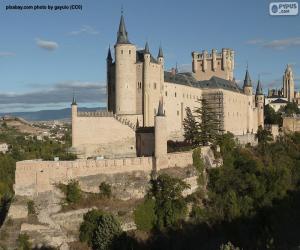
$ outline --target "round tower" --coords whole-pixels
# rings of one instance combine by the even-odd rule
[[[155,150],[156,168],[158,171],[158,168],[163,166],[167,166],[168,162],[167,161],[167,123],[163,108],[163,103],[162,99],[160,99],[158,109],[157,115],[155,117]]]
[[[258,119],[257,117],[258,126],[264,127],[264,96],[260,80],[258,80],[258,84],[257,85],[255,99],[257,110],[257,111]]]
[[[295,86],[294,82],[293,73],[290,65],[287,65],[287,67],[284,74],[283,79],[283,91],[284,97],[286,97],[290,103],[294,101],[294,96]]]
[[[77,113],[77,104],[75,98],[75,96],[73,96],[73,98],[71,106],[71,110],[72,126],[72,147],[76,147],[77,143],[76,138],[76,129]]]
[[[144,120],[143,118],[144,123],[143,125],[145,126],[153,126],[153,124],[151,125],[150,122],[150,114],[152,115],[154,114],[150,112],[149,102],[150,94],[149,86],[150,84],[150,66],[151,56],[149,48],[148,42],[146,42],[144,52],[143,74],[144,95],[143,104],[143,110]]]
[[[251,96],[252,96],[253,92],[251,79],[248,71],[248,68],[247,68],[244,81],[243,89],[245,94]]]
[[[128,35],[126,29],[123,14],[121,17],[116,45],[115,46],[115,99],[116,105],[115,110],[116,114],[135,114],[136,112],[136,56],[136,49],[135,45],[131,44],[128,39]]]

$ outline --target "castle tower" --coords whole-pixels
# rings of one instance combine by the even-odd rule
[[[252,96],[252,94],[253,92],[251,79],[248,71],[248,67],[247,66],[244,82],[243,89],[245,94],[251,96]]]
[[[76,100],[74,94],[73,95],[73,99],[71,105],[72,127],[72,147],[75,147],[77,145],[75,133],[76,129],[76,125],[77,113],[78,109],[77,111],[77,105]]]
[[[143,113],[144,117],[143,122],[144,122],[143,126],[150,126],[150,117],[149,117],[151,113],[150,110],[150,88],[149,90],[150,82],[150,66],[151,56],[149,48],[148,42],[146,42],[144,52],[143,74],[144,76],[144,89],[143,108],[144,108]]]
[[[260,80],[258,80],[257,88],[256,89],[255,99],[257,110],[258,119],[257,117],[258,125],[264,127],[264,96]]]
[[[168,164],[167,149],[167,123],[163,108],[163,101],[164,100],[160,99],[158,109],[157,115],[155,117],[155,154],[156,169],[157,171],[159,167],[167,166]]]
[[[116,112],[115,111],[115,107],[114,102],[115,98],[114,91],[114,83],[112,79],[112,72],[113,74],[112,67],[113,60],[112,58],[110,46],[109,45],[108,54],[106,59],[107,71],[107,107],[108,111]]]
[[[162,97],[163,93],[164,77],[164,59],[162,47],[160,45],[158,54],[157,59],[158,63],[161,65],[160,72],[160,94]]]
[[[293,74],[292,70],[290,66],[291,65],[287,65],[287,67],[284,74],[283,79],[283,96],[288,99],[289,102],[293,102],[294,100],[294,94],[295,88]]]
[[[200,81],[205,80],[209,80],[213,76],[214,76],[228,80],[233,80],[234,60],[234,51],[231,49],[227,49],[223,48],[221,53],[217,53],[217,49],[213,49],[209,54],[205,49],[201,53],[197,52],[192,52],[192,70],[196,79]]]
[[[119,28],[117,36],[117,41],[114,47],[115,47],[115,100],[116,104],[115,111],[116,114],[136,114],[136,57],[136,46],[129,42],[128,35],[126,29],[123,14],[121,16]]]

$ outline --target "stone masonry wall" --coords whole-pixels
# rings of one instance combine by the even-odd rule
[[[152,157],[136,157],[132,158],[115,159],[95,160],[57,161],[45,161],[31,160],[16,162],[15,185],[14,187],[16,195],[29,196],[33,196],[44,192],[53,191],[53,184],[66,183],[72,179],[79,179],[83,177],[92,176],[103,174],[111,175],[112,174],[140,171],[147,173],[151,172],[155,163],[155,159]],[[168,167],[185,167],[192,164],[192,152],[184,152],[182,153],[176,153],[168,154]],[[158,170],[162,169],[159,165],[157,169]]]

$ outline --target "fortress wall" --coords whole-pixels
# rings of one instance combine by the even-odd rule
[[[133,158],[114,159],[94,160],[59,161],[50,161],[30,160],[17,162],[16,165],[15,182],[14,189],[16,195],[29,196],[33,196],[43,192],[52,191],[54,184],[63,183],[68,183],[69,180],[78,179],[85,177],[90,177],[98,175],[109,175],[131,173],[135,171],[140,171],[149,175],[153,168],[155,158],[151,157],[135,157]],[[185,167],[192,164],[192,152],[183,152],[181,153],[176,153],[168,154],[168,167]],[[86,188],[98,190],[99,183],[97,183],[96,187],[88,187]],[[157,170],[162,169],[158,166]]]
[[[247,133],[247,122],[248,118],[247,117],[248,115],[246,111],[247,111],[249,103],[250,101],[250,105],[253,109],[253,105],[255,106],[248,96],[244,94],[226,90],[220,90],[223,92],[224,104],[224,127],[225,131],[229,131],[236,135],[241,135]],[[252,123],[250,127],[253,125]]]
[[[168,140],[183,140],[183,127],[182,122],[186,116],[186,110],[185,112],[186,107],[190,107],[192,111],[196,107],[200,104],[196,102],[198,98],[201,98],[202,93],[202,89],[192,87],[188,86],[165,82],[164,85],[164,94],[163,92],[164,107],[166,111],[165,115],[167,120]]]
[[[104,155],[108,157],[135,156],[135,132],[129,126],[125,125],[118,121],[113,117],[94,117],[75,117],[73,121],[73,135],[75,138],[73,147],[77,149],[80,153],[86,156],[100,155]]]

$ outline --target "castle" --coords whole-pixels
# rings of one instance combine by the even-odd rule
[[[220,54],[214,48],[210,54],[206,51],[200,52],[192,52],[192,72],[180,73],[176,70],[166,71],[164,66],[165,60],[161,45],[156,58],[151,54],[148,43],[140,51],[134,44],[130,42],[126,28],[124,18],[122,13],[117,36],[117,40],[114,49],[114,60],[110,48],[106,59],[107,65],[107,112],[78,112],[76,100],[72,101],[72,147],[80,155],[85,157],[92,156],[103,156],[107,158],[129,157],[160,154],[160,151],[166,153],[166,140],[183,140],[183,124],[186,114],[186,108],[190,106],[191,110],[200,105],[198,99],[206,99],[217,109],[219,121],[223,131],[228,131],[237,136],[254,135],[259,127],[264,125],[264,97],[260,80],[257,84],[256,92],[254,93],[251,79],[247,68],[243,88],[239,87],[234,80],[234,50],[224,48]]]

